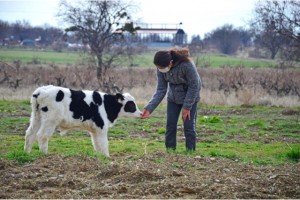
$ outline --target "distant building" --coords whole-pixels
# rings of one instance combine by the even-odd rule
[[[140,27],[136,32],[134,35],[128,36],[130,37],[130,41],[134,43],[142,43],[147,45],[148,46],[164,46],[185,45],[187,42],[187,35],[184,30],[180,27],[181,23],[179,24],[135,24],[135,27]]]

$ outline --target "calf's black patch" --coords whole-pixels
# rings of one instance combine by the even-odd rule
[[[117,93],[116,96],[117,100],[119,100],[123,101],[125,99],[123,95],[121,93]]]
[[[73,118],[75,119],[79,119],[83,121],[90,120],[92,120],[96,125],[102,129],[104,125],[104,122],[98,110],[98,105],[93,102],[91,102],[89,106],[84,100],[85,96],[86,96],[84,92],[80,91],[75,91],[70,89],[71,95],[70,111],[73,112]]]
[[[45,112],[49,111],[48,110],[48,107],[46,106],[44,107],[42,107],[41,110]]]
[[[59,90],[56,96],[56,101],[58,102],[62,101],[64,97],[64,93],[60,90]]]
[[[33,94],[32,97],[37,99],[40,94],[41,93],[36,93],[38,94]],[[36,107],[36,111],[40,110],[39,109],[39,104],[37,104]]]
[[[33,97],[36,98],[41,94],[39,93],[35,94],[33,94]]]
[[[102,103],[102,99],[99,93],[95,91],[93,93],[93,100],[95,103],[96,104],[99,106],[101,106]]]
[[[117,117],[121,109],[122,105],[122,104],[118,102],[118,100],[119,96],[106,94],[104,96],[104,105],[107,115],[108,119],[113,123]]]
[[[128,101],[125,105],[124,109],[126,113],[127,112],[134,113],[136,110],[136,104],[132,101]]]

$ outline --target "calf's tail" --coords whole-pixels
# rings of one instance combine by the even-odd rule
[[[40,126],[40,120],[39,111],[39,106],[37,100],[39,93],[34,92],[31,98],[31,110],[30,124],[27,130],[26,131],[25,141],[24,150],[27,150],[25,151],[30,152],[37,135],[37,131],[39,130]]]

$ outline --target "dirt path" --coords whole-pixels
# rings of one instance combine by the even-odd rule
[[[94,157],[50,155],[41,157],[32,163],[19,166],[12,162],[4,160],[0,160],[0,198],[260,198],[300,198],[300,163],[293,165],[269,166],[259,166],[237,162],[229,159],[207,158],[196,156],[180,155],[168,154],[164,152],[157,152],[150,155],[146,155],[138,159],[127,155],[113,155],[107,164]]]

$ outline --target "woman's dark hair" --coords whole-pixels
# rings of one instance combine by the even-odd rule
[[[157,66],[163,67],[163,68],[168,66],[169,65],[171,60],[173,60],[173,63],[182,62],[190,62],[191,60],[189,56],[189,51],[187,48],[179,49],[173,48],[175,49],[167,50],[163,50],[156,52],[153,63]]]

